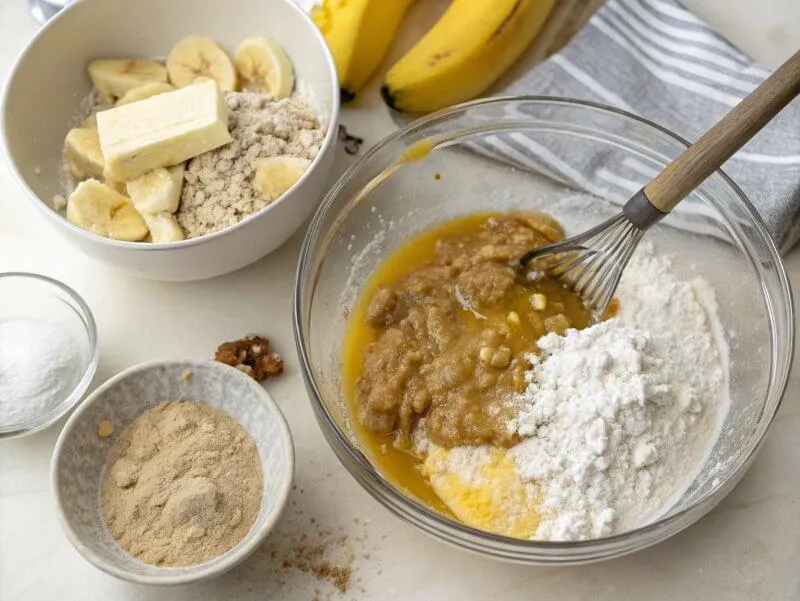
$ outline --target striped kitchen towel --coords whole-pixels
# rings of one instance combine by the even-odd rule
[[[769,75],[768,71],[730,44],[714,30],[673,0],[609,0],[567,46],[500,92],[504,94],[530,94],[580,98],[611,105],[652,120],[691,141],[700,136]],[[780,248],[785,251],[800,237],[800,101],[796,100],[722,168],[741,187],[754,204]],[[571,166],[579,158],[576,147],[544,147],[521,133],[482,139],[485,153],[504,156],[518,166],[542,172],[619,203],[639,188],[632,180],[640,182],[656,174],[654,168],[633,159],[614,164],[614,170],[596,160],[588,177],[579,177]],[[703,213],[702,203],[693,203],[682,211],[683,220],[693,212]],[[698,214],[694,223],[702,232],[702,220],[709,215]]]

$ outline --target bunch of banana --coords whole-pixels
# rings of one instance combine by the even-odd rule
[[[381,92],[388,105],[399,110],[418,113],[426,113],[477,97],[506,72],[536,37],[554,5],[554,0],[453,0],[449,8],[431,30],[404,56],[388,72]]]
[[[346,102],[352,100],[363,87],[376,68],[380,65],[406,11],[414,0],[323,0],[323,4],[313,7],[310,15],[323,34],[333,56],[337,68],[342,101]]]
[[[398,110],[417,113],[426,113],[477,97],[504,74],[537,36],[554,6],[556,0],[452,0],[451,5],[430,31],[388,71],[381,91],[386,104]],[[406,0],[325,0],[323,5],[315,9],[312,15],[325,36],[336,62],[344,99],[351,98],[380,62],[410,2]]]

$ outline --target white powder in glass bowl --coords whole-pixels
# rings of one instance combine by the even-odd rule
[[[77,345],[67,332],[59,327],[38,319],[14,319],[0,322],[0,426],[11,426],[30,422],[52,410],[68,396],[76,386],[82,367],[81,359]]]

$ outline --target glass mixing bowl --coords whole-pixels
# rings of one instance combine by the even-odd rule
[[[659,542],[692,524],[711,509],[735,486],[754,458],[782,399],[792,360],[795,323],[789,282],[776,249],[757,213],[740,190],[723,172],[717,172],[644,238],[658,251],[672,255],[674,265],[684,276],[701,275],[714,286],[730,350],[730,409],[707,464],[683,496],[657,521],[615,536],[580,542],[550,542],[513,539],[476,530],[444,516],[395,486],[372,464],[352,428],[340,378],[342,345],[349,312],[370,272],[402,242],[439,221],[472,212],[518,208],[546,211],[556,217],[572,235],[603,219],[687,147],[687,143],[664,128],[623,112],[589,102],[539,97],[479,100],[425,117],[388,137],[365,154],[331,189],[313,219],[301,253],[296,284],[294,315],[296,339],[309,395],[322,432],[346,468],[365,489],[395,514],[436,538],[491,557],[527,563],[571,564],[616,557]]]

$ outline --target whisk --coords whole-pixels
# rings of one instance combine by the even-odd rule
[[[624,269],[646,231],[662,219],[682,200],[714,172],[761,129],[800,92],[800,51],[798,51],[697,141],[673,161],[653,180],[629,199],[620,213],[586,232],[558,243],[531,250],[519,258],[520,269],[527,272],[533,264],[538,271],[545,271],[577,292],[596,320],[601,318],[611,301]]]

